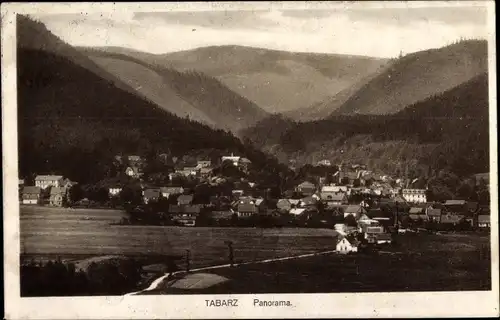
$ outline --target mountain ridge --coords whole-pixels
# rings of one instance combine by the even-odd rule
[[[487,42],[483,40],[465,40],[440,48],[426,50],[406,55],[394,61],[384,72],[377,75],[362,87],[338,108],[332,112],[332,116],[339,114],[394,114],[410,105],[434,95],[442,93],[469,80],[478,75],[487,71]]]
[[[299,53],[251,47],[237,46],[212,46],[158,55],[123,48],[111,47],[100,47],[96,50],[112,53],[114,52],[130,55],[153,64],[182,71],[194,70],[216,78],[230,89],[253,102],[269,113],[275,113],[300,107],[308,106],[335,92],[341,91],[359,80],[365,75],[375,71],[388,60],[387,59],[347,55]]]

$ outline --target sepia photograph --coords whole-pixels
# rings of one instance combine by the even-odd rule
[[[496,127],[496,89],[494,3],[486,1],[464,2],[410,2],[332,3],[186,3],[140,4],[39,4],[2,6],[2,70],[3,92],[11,98],[2,100],[4,154],[12,158],[4,162],[4,202],[4,230],[13,228],[5,237],[10,245],[3,264],[18,275],[13,281],[20,298],[37,298],[38,306],[62,299],[117,297],[121,299],[196,299],[202,309],[250,308],[252,316],[261,317],[269,310],[298,309],[299,297],[320,294],[390,294],[420,294],[432,300],[432,293],[473,293],[498,299],[498,223]],[[481,311],[498,315],[498,301]],[[197,318],[212,317],[202,312],[183,315]],[[349,302],[350,313],[363,306]],[[308,316],[302,305],[297,315]]]

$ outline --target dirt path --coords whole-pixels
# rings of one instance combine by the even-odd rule
[[[258,261],[253,261],[238,263],[233,264],[234,267],[245,265],[254,264],[262,264],[288,260],[304,258],[322,255],[334,253],[337,251],[331,249],[330,251],[326,251],[314,253],[278,258],[267,259]],[[167,278],[169,274],[168,273],[153,281],[149,287],[143,290],[126,294],[124,295],[127,296],[136,295],[145,292],[152,291],[158,289],[165,283]],[[227,268],[232,266],[229,264],[225,264],[221,265],[218,265],[193,269],[190,270],[190,272],[195,272],[209,270]],[[185,273],[185,271],[178,271],[171,274],[173,275]]]

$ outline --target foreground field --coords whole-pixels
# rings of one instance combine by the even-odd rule
[[[228,251],[225,241],[229,240],[233,241],[235,262],[266,259],[335,249],[335,231],[323,229],[287,229],[225,228],[205,228],[141,226],[118,226],[110,224],[118,221],[126,214],[122,211],[77,209],[21,206],[21,254],[28,259],[35,258],[60,257],[65,260],[79,260],[87,257],[100,255],[153,256],[185,255],[186,250],[190,250],[191,266],[196,267],[227,263]]]
[[[420,234],[401,236],[398,246],[389,247],[377,254],[369,255],[365,254],[349,255],[326,254],[306,258],[260,264],[250,264],[236,267],[202,271],[227,278],[229,282],[202,290],[191,289],[181,290],[166,286],[142,294],[193,294],[197,293],[212,294],[277,293],[320,293],[343,292],[382,292],[427,291],[491,290],[491,261],[489,253],[489,237],[475,234],[448,234],[438,235]]]

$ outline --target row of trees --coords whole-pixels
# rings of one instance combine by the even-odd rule
[[[32,262],[21,266],[20,274],[21,296],[26,297],[55,296],[75,296],[98,295],[119,295],[135,290],[141,279],[141,268],[137,261],[129,259],[117,261],[108,261],[96,263],[94,262],[89,265],[86,271],[76,269],[75,263],[64,263],[59,260],[42,263]]]

